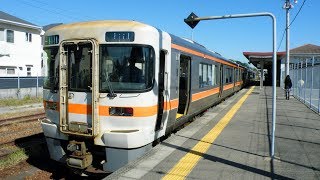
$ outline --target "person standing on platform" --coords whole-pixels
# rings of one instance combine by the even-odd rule
[[[289,100],[290,94],[290,90],[292,86],[292,83],[289,75],[287,75],[285,79],[285,83],[284,81],[285,85],[285,87],[286,99]]]

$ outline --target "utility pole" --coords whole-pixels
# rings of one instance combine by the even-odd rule
[[[289,32],[290,24],[290,12],[289,12],[292,7],[293,9],[293,6],[290,1],[292,0],[284,0],[286,1],[283,7],[286,11],[286,30],[285,28],[286,32],[286,57],[285,74],[288,75],[289,75],[289,70],[290,54],[289,44],[290,42],[290,30]],[[297,2],[297,0],[294,0],[295,5]]]

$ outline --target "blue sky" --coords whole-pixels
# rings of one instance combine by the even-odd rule
[[[181,37],[191,38],[192,30],[183,21],[192,11],[199,16],[217,16],[231,14],[237,14],[263,12],[271,12],[277,17],[277,45],[278,47],[285,27],[285,10],[281,8],[286,0],[191,0],[187,1],[161,0],[156,1],[146,0],[123,0],[119,1],[97,0],[92,0],[88,1],[82,0],[19,0],[0,0],[0,10],[28,21],[41,26],[53,23],[67,23],[79,21],[120,19],[130,20],[134,20],[146,23]],[[201,21],[193,31],[194,40],[210,49],[218,52],[227,58],[234,59],[246,62],[246,58],[241,54],[245,51],[272,51],[272,34],[271,19],[266,17],[259,17],[257,18],[236,19],[207,21]],[[290,27],[291,33],[290,32],[291,39],[290,48],[294,48],[306,44],[311,44],[320,45],[320,15],[319,10],[320,4],[320,0],[306,0],[305,4],[294,22]],[[304,0],[300,0],[290,12],[292,20],[297,13]],[[285,37],[279,50],[280,51],[285,51]]]

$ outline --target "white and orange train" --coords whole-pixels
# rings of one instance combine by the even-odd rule
[[[56,26],[45,33],[45,43],[44,50],[47,55],[47,77],[44,83],[44,90],[43,94],[46,117],[41,123],[47,143],[51,159],[68,164],[72,169],[89,170],[93,167],[112,172],[129,162],[139,157],[152,148],[152,144],[206,109],[242,88],[248,78],[246,69],[224,58],[220,55],[192,41],[174,36],[151,26],[134,21],[91,21]]]

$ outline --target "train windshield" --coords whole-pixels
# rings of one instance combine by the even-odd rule
[[[145,91],[151,88],[153,84],[154,76],[154,52],[153,48],[149,46],[133,45],[100,45],[100,92],[108,92],[112,91],[119,92],[138,92]]]
[[[47,61],[46,68],[47,72],[45,73],[44,84],[45,85],[43,85],[45,89],[50,89],[53,91],[54,91],[58,90],[59,80],[59,56],[58,51],[59,47],[51,47],[47,48],[44,48],[45,54],[47,57]]]

